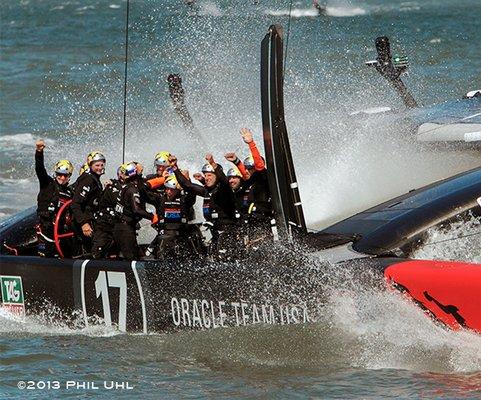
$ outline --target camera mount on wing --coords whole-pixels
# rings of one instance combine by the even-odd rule
[[[385,36],[376,38],[375,44],[378,55],[377,60],[366,61],[366,65],[375,67],[378,72],[393,85],[400,95],[406,107],[411,108],[419,107],[417,103],[402,81],[400,77],[407,69],[409,65],[407,57],[398,55],[392,56],[390,47],[389,38]]]

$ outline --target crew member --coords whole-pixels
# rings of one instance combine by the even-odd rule
[[[136,235],[137,225],[143,217],[150,220],[152,224],[158,224],[158,219],[157,214],[148,213],[145,208],[145,199],[140,195],[139,185],[143,184],[138,174],[137,164],[132,161],[121,166],[121,174],[125,182],[125,185],[122,190],[115,210],[117,215],[117,219],[114,228],[114,234],[115,242],[120,250],[121,254],[124,259],[131,260],[139,258],[139,248]]]
[[[204,217],[211,226],[212,238],[209,253],[214,257],[229,258],[238,247],[236,242],[238,234],[236,230],[236,214],[235,199],[226,177],[221,166],[215,162],[212,154],[206,154],[207,163],[201,168],[204,175],[204,185],[194,184],[184,176],[178,168],[175,156],[171,156],[171,164],[178,182],[183,189],[203,198],[203,211]]]
[[[231,188],[233,192],[235,197],[236,209],[241,216],[247,216],[248,212],[249,205],[249,187],[245,183],[244,178],[236,165],[228,170],[227,175],[228,181]],[[227,153],[225,158],[232,162],[239,161],[235,153]]]
[[[141,196],[145,198],[148,203],[155,206],[157,214],[161,214],[160,203],[164,193],[164,182],[166,177],[173,174],[173,171],[169,168],[170,166],[169,161],[170,153],[166,151],[160,151],[155,155],[154,164],[155,173],[147,175],[143,180],[138,182],[143,184],[139,186]]]
[[[247,202],[243,202],[242,212],[247,214],[249,221],[249,242],[253,244],[260,241],[270,235],[273,218],[273,212],[267,171],[264,160],[261,156],[255,142],[251,131],[246,128],[241,128],[241,135],[244,141],[249,147],[251,155],[245,159],[243,163],[238,160],[235,154],[229,153],[227,155],[236,165],[243,176],[244,180],[242,184],[245,196],[247,194]]]
[[[119,200],[122,189],[125,185],[121,171],[121,165],[117,170],[117,179],[112,179],[106,182],[105,188],[99,200],[98,211],[94,214],[95,222],[95,228],[93,233],[92,246],[92,255],[94,259],[105,258],[110,252],[111,254],[114,241],[113,236],[115,221],[115,209],[116,205]]]
[[[150,174],[146,176],[146,180],[150,181],[156,178],[164,178],[169,175],[174,174],[170,168],[169,157],[172,155],[166,151],[160,151],[155,155],[154,164],[155,174]],[[163,180],[161,184],[155,184],[156,181],[153,181],[152,185],[154,191],[160,194],[163,192]]]
[[[82,243],[84,253],[91,253],[93,231],[94,229],[94,215],[98,210],[99,201],[103,190],[100,177],[105,171],[105,164],[106,160],[103,154],[97,151],[95,151],[89,154],[89,171],[80,175],[75,184],[75,189],[71,208],[74,216],[74,227]]]
[[[79,176],[83,174],[85,172],[89,172],[90,168],[89,167],[90,161],[91,163],[93,156],[99,151],[93,151],[89,153],[86,158],[86,162],[83,164],[79,170]]]
[[[37,198],[37,214],[39,218],[38,245],[38,255],[46,257],[53,257],[57,255],[56,252],[54,238],[54,225],[57,213],[59,209],[64,203],[72,198],[72,189],[68,186],[73,170],[73,166],[69,160],[61,160],[56,163],[54,167],[54,177],[49,176],[44,165],[44,152],[45,144],[43,140],[36,141],[35,164],[35,170],[39,182],[40,188]]]
[[[197,226],[189,223],[193,218],[194,214],[193,206],[196,200],[196,195],[190,192],[183,191],[174,174],[166,178],[164,185],[164,193],[161,198],[158,210],[159,221],[156,227],[159,233],[149,248],[149,252],[153,252],[157,259],[170,257],[178,259],[188,258],[197,255],[203,254],[202,236]]]

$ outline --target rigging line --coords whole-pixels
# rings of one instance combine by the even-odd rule
[[[435,131],[444,127],[447,126],[451,125],[467,120],[481,115],[481,111],[480,113],[478,113],[461,118],[444,124],[440,124],[440,125],[428,130],[417,135],[420,136],[421,136],[431,132]],[[425,123],[429,123],[429,120],[428,122]]]
[[[125,60],[124,81],[124,85],[123,108],[123,130],[122,153],[122,163],[126,162],[125,161],[126,133],[126,120],[127,98],[127,88],[128,66],[128,49],[129,35],[128,37],[129,29],[129,18],[130,0],[127,0],[126,8],[126,14],[125,37]]]
[[[288,49],[289,40],[290,32],[291,16],[292,12],[292,8],[293,0],[290,0],[289,12],[288,21],[288,26],[286,38],[286,44],[284,57],[283,72],[283,82],[284,80],[285,72],[286,68],[286,64]]]
[[[463,239],[469,237],[475,236],[477,235],[481,235],[481,232],[475,232],[473,233],[472,233],[456,237],[449,238],[437,241],[424,244],[422,244],[422,247],[427,246],[435,245],[436,244],[443,243],[456,240]]]

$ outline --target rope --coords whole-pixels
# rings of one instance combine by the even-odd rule
[[[126,11],[125,39],[125,61],[124,82],[124,86],[123,109],[123,130],[122,153],[122,163],[126,162],[125,161],[126,133],[126,120],[127,98],[127,88],[128,66],[128,43],[129,39],[128,35],[129,31],[129,18],[130,0],[127,0]]]
[[[463,239],[469,237],[475,236],[477,235],[481,235],[481,232],[474,232],[476,233],[472,233],[464,235],[458,237],[445,239],[433,242],[423,244],[422,247],[427,246],[431,246],[436,244],[443,243],[456,240]]]

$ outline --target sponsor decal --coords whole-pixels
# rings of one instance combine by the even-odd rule
[[[256,324],[266,324],[281,325],[307,323],[311,322],[306,305],[290,304],[285,305],[261,304],[251,303],[243,301],[233,302],[217,301],[213,301],[202,299],[195,299],[191,300],[184,298],[171,297],[171,318],[175,326],[188,327],[207,329],[230,326],[242,326]]]
[[[21,316],[25,316],[25,310],[23,289],[21,277],[17,276],[0,276],[1,291],[2,297],[2,304],[3,308],[13,314]]]

